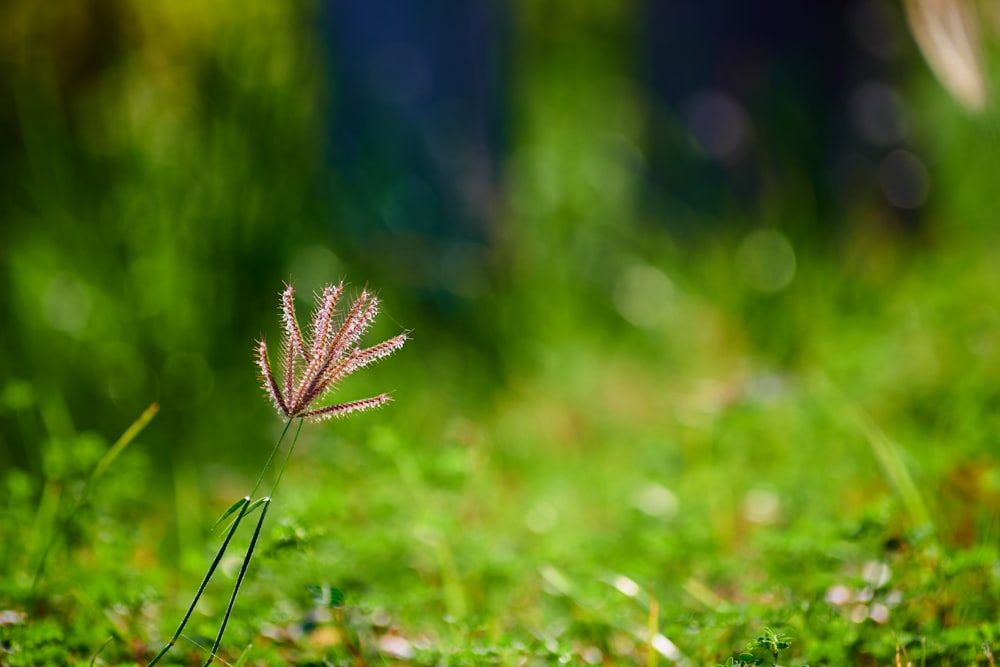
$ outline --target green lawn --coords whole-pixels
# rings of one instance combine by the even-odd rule
[[[559,328],[540,328],[518,313],[518,297],[496,305],[514,318],[497,331],[497,344],[516,346],[520,358],[501,386],[470,398],[462,360],[420,335],[344,391],[345,399],[366,395],[370,388],[392,389],[395,401],[382,410],[327,424],[306,424],[273,505],[220,655],[230,664],[686,664],[721,663],[768,627],[792,637],[781,664],[991,664],[987,649],[996,647],[1000,601],[1000,467],[997,460],[998,291],[991,249],[914,250],[887,271],[836,275],[821,259],[802,261],[793,286],[779,295],[761,296],[727,279],[705,280],[728,268],[721,248],[673,276],[666,316],[640,327],[590,306]],[[3,489],[3,661],[9,665],[85,663],[100,650],[103,664],[145,663],[172,633],[223,535],[207,531],[228,506],[245,492],[281,422],[261,432],[244,476],[212,463],[211,442],[196,443],[196,454],[166,470],[154,465],[146,438],[173,417],[165,406],[109,469],[71,520],[61,522],[109,438],[83,435],[60,454],[51,442],[42,448],[48,479],[8,472]],[[240,532],[169,660],[189,664],[206,658],[251,530]],[[780,361],[753,341],[768,336],[795,342]],[[7,386],[5,409],[29,415],[36,407]],[[29,582],[51,532],[59,535],[33,591]],[[243,409],[268,412],[264,397]]]

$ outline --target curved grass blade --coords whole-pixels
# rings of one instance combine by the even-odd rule
[[[211,531],[213,531],[229,517],[240,509],[250,500],[246,497],[239,499],[228,508],[212,526]]]
[[[31,590],[34,591],[44,571],[47,558],[59,534],[66,529],[73,517],[86,500],[92,487],[105,473],[112,464],[133,441],[159,411],[158,403],[152,403],[122,434],[101,458],[88,477],[80,493],[69,510],[62,518],[50,536],[41,554],[32,579]]]
[[[97,481],[118,457],[139,434],[159,411],[158,403],[152,403],[139,417],[136,421],[132,423],[104,455],[95,467],[88,479],[87,486]]]
[[[250,503],[248,497],[240,499],[227,509],[214,525],[211,530],[214,532],[216,528],[234,513],[241,509],[244,504],[249,504],[242,516],[249,516],[267,500],[266,498],[261,498]]]
[[[96,660],[106,647],[114,640],[114,636],[109,636],[93,655],[89,663],[89,667],[95,667]]]
[[[252,648],[252,644],[249,644],[245,650],[241,654],[237,661],[233,665],[233,667],[241,667],[246,664],[246,662],[251,652]]]

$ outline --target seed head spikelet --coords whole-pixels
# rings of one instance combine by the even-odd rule
[[[289,412],[283,397],[277,386],[269,361],[266,342],[262,339],[258,341],[257,352],[257,363],[259,367],[264,388],[278,412],[287,416]]]
[[[301,416],[314,422],[323,421],[336,417],[342,417],[354,412],[357,412],[379,407],[392,400],[387,394],[383,394],[374,397],[346,403],[333,405],[318,409],[305,412]]]
[[[266,342],[262,338],[257,344],[257,363],[260,369],[262,385],[278,412],[289,419],[299,417],[316,422],[378,407],[391,400],[387,394],[345,403],[316,408],[314,403],[336,388],[343,379],[352,373],[391,354],[402,347],[408,338],[406,332],[368,348],[357,347],[358,343],[377,315],[379,300],[364,288],[341,320],[337,321],[337,306],[345,288],[340,284],[325,287],[317,302],[308,331],[308,339],[303,336],[294,307],[294,288],[287,284],[281,295],[281,316],[284,332],[282,344],[283,374],[281,383],[276,380],[269,360]]]
[[[292,391],[292,381],[297,373],[296,364],[301,360],[308,358],[294,308],[294,290],[292,286],[286,283],[285,289],[282,294],[282,320],[285,330],[285,337],[283,342],[284,354],[284,392],[286,396],[290,396]]]
[[[317,338],[314,344],[311,361],[306,370],[306,375],[310,378],[308,382],[303,382],[296,397],[296,404],[301,405],[304,409],[327,392],[339,377],[343,377],[342,368],[347,361],[343,358],[344,350],[348,345],[352,345],[360,336],[358,318],[363,316],[362,311],[368,312],[365,303],[368,298],[367,291],[363,290],[349,312],[346,319],[336,332],[324,325],[323,329],[328,330],[328,334]],[[332,317],[334,311],[321,308],[317,316],[325,320]]]

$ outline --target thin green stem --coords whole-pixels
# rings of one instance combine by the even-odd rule
[[[251,492],[250,497],[252,499],[263,481],[265,476],[271,465],[275,456],[278,452],[292,422],[290,418],[286,423],[274,447],[271,451],[267,460]],[[301,429],[301,421],[300,426]]]
[[[658,653],[655,642],[658,634],[659,608],[657,599],[650,593],[650,601],[647,625],[649,648],[647,655],[647,667],[655,667],[658,663]]]
[[[176,642],[190,618],[199,600],[220,562],[231,540],[250,505],[250,496],[243,498],[242,506],[236,519],[230,528],[223,542],[206,574],[183,619],[169,642],[152,661],[148,663],[147,667],[153,667],[170,649]],[[254,538],[256,542],[256,536],[260,529],[259,523]]]
[[[235,532],[243,518],[260,504],[264,505],[247,551],[218,635],[209,657],[205,665],[210,664],[215,658],[233,609],[241,585],[244,579],[262,528],[267,509],[270,504],[270,496],[262,499],[258,502],[251,501],[262,483],[284,441],[292,422],[290,418],[285,424],[260,473],[249,496],[238,502],[223,515],[223,520],[239,506],[239,512],[223,543],[199,588],[179,627],[170,641],[146,667],[152,667],[165,655],[176,642],[221,560]],[[302,425],[300,419],[288,452],[283,461],[274,485],[276,489],[297,441]]]
[[[287,454],[283,461],[270,494],[269,497],[273,497],[276,489],[283,475],[286,466],[293,452],[299,436],[304,420],[300,419]]]
[[[267,510],[270,504],[270,498],[265,498],[262,510],[244,559],[237,579],[218,634],[208,660],[204,663],[204,667],[208,667],[214,660],[220,645],[234,606],[241,585],[244,579],[260,533],[263,525]]]

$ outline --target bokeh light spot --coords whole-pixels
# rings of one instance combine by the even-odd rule
[[[883,624],[889,621],[890,610],[886,605],[879,603],[874,603],[871,607],[869,613],[869,618],[877,623]]]
[[[856,131],[866,141],[877,146],[889,146],[898,143],[904,139],[906,131],[906,125],[901,98],[890,86],[879,82],[867,82],[858,87],[852,95],[850,102],[851,119]]]
[[[651,644],[655,650],[665,657],[676,662],[682,661],[684,657],[674,642],[662,634],[657,633],[652,639]]]
[[[81,335],[88,321],[92,307],[92,303],[89,290],[75,275],[67,273],[59,273],[51,279],[45,293],[43,301],[43,309],[46,320],[52,328],[77,336]]]
[[[839,606],[849,603],[852,598],[852,592],[848,587],[842,584],[838,584],[831,587],[827,592],[825,596],[825,601],[833,605]]]
[[[852,608],[849,617],[852,622],[859,624],[868,619],[869,615],[869,610],[867,605],[860,604]]]
[[[530,531],[537,533],[546,533],[552,530],[558,522],[558,512],[550,503],[543,501],[532,506],[525,515],[525,524]]]
[[[878,561],[869,561],[864,566],[862,575],[864,580],[876,589],[884,587],[891,579],[891,568],[885,563]]]
[[[412,659],[415,653],[410,641],[398,634],[386,634],[379,638],[379,647],[382,652],[391,657],[403,660],[407,660]]]
[[[603,653],[598,647],[590,645],[581,649],[580,654],[581,658],[585,663],[595,665],[603,663]]]
[[[741,105],[732,97],[718,90],[711,90],[698,93],[691,97],[686,104],[684,114],[687,126],[697,149],[708,158],[726,163],[735,162],[744,156],[752,144],[753,138],[753,130],[750,118]]]
[[[763,487],[758,487],[749,491],[746,495],[743,502],[743,514],[748,521],[762,525],[770,525],[776,523],[780,516],[780,498],[774,489]]]
[[[639,585],[635,581],[628,577],[623,575],[618,575],[613,582],[613,586],[620,592],[629,597],[635,597],[641,590]]]
[[[792,244],[779,232],[772,229],[760,229],[749,234],[740,245],[736,257],[737,267],[746,285],[754,290],[767,293],[778,292],[788,287],[794,278],[796,270],[796,257]]]
[[[678,500],[675,494],[669,489],[657,483],[649,483],[637,490],[632,500],[633,506],[640,511],[650,516],[668,518],[675,516],[678,510]]]
[[[675,289],[671,280],[662,272],[654,267],[643,264],[637,264],[626,269],[616,283],[613,296],[615,306],[619,313],[633,325],[644,328],[656,328],[666,322],[672,307]]]

